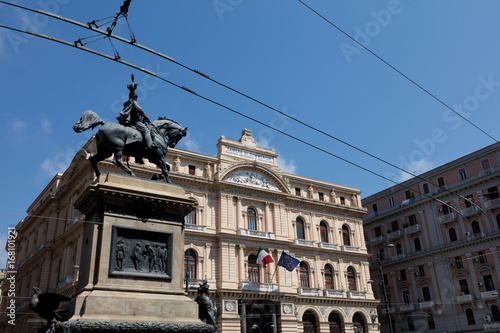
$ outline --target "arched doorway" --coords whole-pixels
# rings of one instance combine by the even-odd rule
[[[333,312],[329,315],[328,319],[329,323],[329,332],[332,333],[339,333],[343,332],[342,322],[340,317],[337,313]]]
[[[354,333],[362,333],[367,332],[367,326],[366,328],[365,322],[362,315],[358,313],[355,313],[352,320],[353,324]]]
[[[317,331],[317,327],[316,318],[314,314],[310,311],[306,311],[303,315],[302,319],[303,323],[303,329],[304,333],[316,333]]]

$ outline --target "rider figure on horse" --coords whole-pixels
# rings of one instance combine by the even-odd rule
[[[127,126],[132,126],[138,130],[142,135],[143,139],[146,149],[150,149],[156,146],[152,140],[150,129],[144,124],[145,122],[150,123],[150,119],[145,112],[139,105],[137,101],[138,94],[137,96],[136,90],[138,85],[134,81],[132,75],[132,83],[128,84],[127,87],[129,90],[129,100],[124,103],[124,107],[120,114],[117,118],[120,124]]]

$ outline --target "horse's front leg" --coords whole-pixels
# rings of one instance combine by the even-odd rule
[[[133,177],[137,177],[136,176],[133,171],[122,163],[121,159],[123,155],[123,153],[120,149],[120,151],[115,152],[113,158],[113,163],[121,168],[131,176]]]
[[[159,165],[162,171],[162,175],[164,176],[167,183],[172,183],[168,174],[168,173],[170,169],[169,165],[166,163],[165,158],[162,154],[161,157],[159,159]]]

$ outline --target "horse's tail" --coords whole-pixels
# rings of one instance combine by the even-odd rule
[[[103,125],[105,123],[94,111],[88,110],[82,114],[82,115],[80,119],[73,127],[74,131],[79,133],[87,130],[90,128],[94,129],[93,128],[99,125]]]

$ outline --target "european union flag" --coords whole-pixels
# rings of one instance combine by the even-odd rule
[[[300,260],[297,259],[289,255],[283,251],[279,260],[278,265],[279,266],[281,266],[285,268],[289,271],[292,272],[296,266],[300,263]]]

